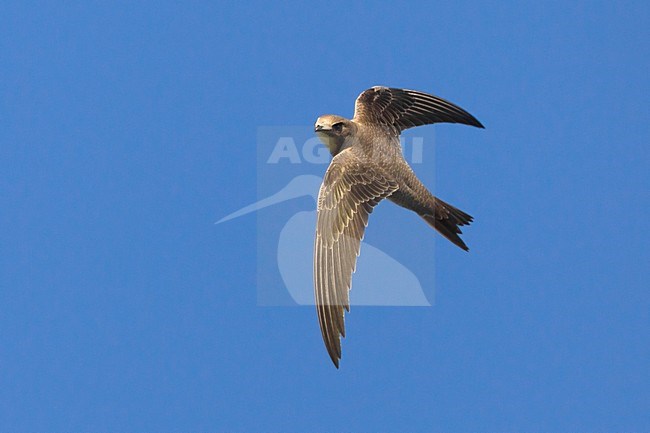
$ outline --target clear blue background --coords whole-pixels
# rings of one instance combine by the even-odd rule
[[[280,431],[609,432],[650,431],[650,309],[648,235],[650,144],[650,7],[647,2],[444,2],[414,5],[285,2],[281,5],[204,2],[2,2],[0,16],[0,432]],[[365,88],[378,84],[421,89],[455,101],[478,117],[488,128],[483,131],[452,125],[436,125],[436,192],[477,218],[465,235],[470,254],[442,241],[416,217],[387,203],[379,206],[367,237],[399,258],[435,269],[436,305],[432,308],[355,308],[349,316],[341,370],[334,370],[323,347],[313,308],[263,308],[256,305],[255,215],[218,227],[213,221],[255,200],[256,129],[261,125],[311,125],[318,115],[329,112],[351,115],[353,99]],[[381,224],[403,230],[403,245],[381,245]]]

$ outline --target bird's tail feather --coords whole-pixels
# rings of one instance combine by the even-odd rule
[[[446,238],[454,244],[466,251],[470,250],[459,236],[462,232],[459,227],[470,224],[473,220],[472,216],[450,205],[437,198],[433,214],[429,214],[421,215],[424,220]]]

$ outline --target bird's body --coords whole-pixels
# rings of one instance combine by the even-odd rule
[[[314,254],[314,280],[316,304],[323,338],[331,358],[337,367],[341,356],[340,337],[345,335],[344,322],[344,309],[349,311],[349,292],[361,241],[369,216],[375,205],[385,198],[418,214],[445,237],[464,250],[468,249],[459,236],[461,227],[473,221],[471,216],[433,196],[417,177],[404,158],[399,139],[401,131],[410,127],[440,122],[461,123],[483,128],[479,121],[464,110],[440,98],[416,91],[383,87],[374,87],[365,91],[357,98],[354,118],[350,120],[334,115],[321,116],[316,122],[315,131],[327,146],[333,157],[320,189],[318,201],[318,213]]]

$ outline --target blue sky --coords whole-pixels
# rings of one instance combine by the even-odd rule
[[[383,3],[259,3],[173,2],[3,2],[0,10],[0,430],[16,432],[269,431],[611,432],[650,430],[650,282],[647,217],[650,208],[649,9],[647,2],[461,2],[403,5]],[[324,112],[352,116],[353,100],[363,89],[379,84],[428,91],[460,104],[487,125],[485,131],[451,124],[434,126],[436,144],[416,171],[440,196],[476,217],[463,236],[472,250],[466,254],[443,240],[413,214],[383,202],[372,216],[366,239],[414,269],[428,291],[436,290],[433,308],[357,307],[348,315],[341,370],[332,367],[323,346],[313,307],[258,307],[258,220],[277,214],[258,212],[225,226],[213,222],[257,199],[257,131],[262,126],[309,126]],[[308,211],[314,203],[302,198],[293,205]],[[386,241],[387,231],[399,235],[400,243]]]

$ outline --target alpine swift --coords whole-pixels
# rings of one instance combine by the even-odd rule
[[[403,156],[399,138],[401,131],[412,127],[437,123],[459,123],[482,128],[482,124],[469,113],[452,103],[438,97],[417,91],[376,86],[361,93],[356,99],[354,117],[350,120],[337,115],[325,115],[318,118],[315,124],[315,132],[328,148],[333,158],[327,170],[319,191],[317,207],[317,222],[314,251],[314,280],[315,300],[322,337],[330,357],[338,369],[341,356],[340,336],[345,337],[344,310],[349,311],[349,293],[352,278],[368,218],[374,207],[385,198],[420,215],[427,223],[455,245],[467,251],[468,247],[458,235],[462,233],[459,227],[471,224],[473,217],[433,196],[415,175]]]

